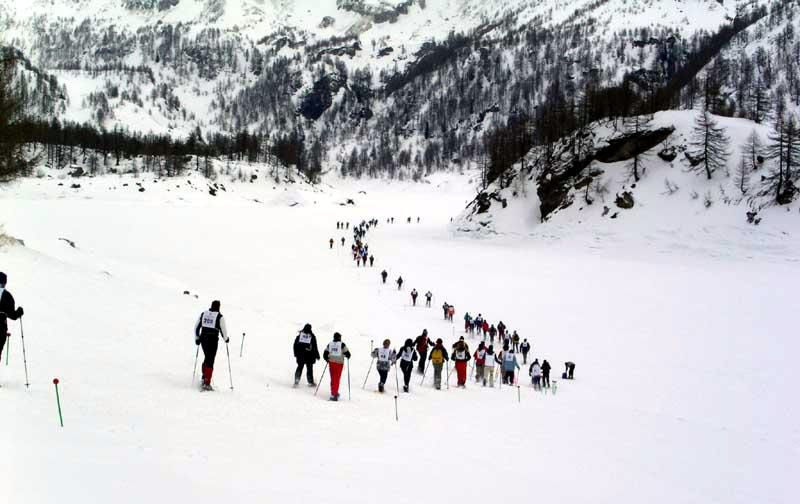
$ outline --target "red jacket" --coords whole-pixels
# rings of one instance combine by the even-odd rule
[[[488,332],[490,327],[487,321],[484,321],[482,328],[482,329],[484,332]]]

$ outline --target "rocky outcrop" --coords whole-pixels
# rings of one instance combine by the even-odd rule
[[[316,120],[320,118],[327,109],[329,109],[333,102],[333,97],[342,87],[346,82],[346,78],[334,73],[325,75],[320,79],[314,83],[312,88],[302,99],[298,111],[302,115],[306,118],[312,120]]]
[[[410,7],[414,4],[416,0],[407,0],[403,2],[392,5],[387,2],[377,5],[368,5],[362,0],[337,0],[337,8],[343,10],[353,12],[369,18],[376,24],[384,23],[388,22],[393,23],[402,15],[408,14]]]

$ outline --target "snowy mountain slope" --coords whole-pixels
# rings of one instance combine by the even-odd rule
[[[692,36],[730,22],[739,5],[753,6],[764,2],[668,1],[522,1],[496,3],[473,0],[431,0],[410,2],[207,0],[129,2],[121,0],[37,0],[23,4],[8,0],[0,2],[1,41],[16,46],[66,85],[69,104],[61,117],[102,126],[186,137],[191,131],[261,131],[269,135],[302,129],[305,138],[325,144],[325,165],[338,168],[351,154],[351,145],[365,142],[364,129],[367,125],[404,143],[403,171],[430,170],[426,156],[440,168],[454,157],[468,159],[480,141],[472,128],[485,129],[521,107],[530,109],[554,76],[570,76],[600,69],[603,82],[617,82],[626,71],[650,66],[658,53],[657,45],[632,46],[634,41],[672,34],[687,42]],[[466,76],[478,72],[483,78],[466,80],[437,75],[442,58],[453,60]],[[530,38],[543,29],[559,40],[558,45],[518,40],[521,33]],[[450,156],[447,135],[457,136],[465,151]],[[452,33],[475,38],[445,48]],[[439,97],[463,94],[462,103],[445,105]],[[429,123],[441,124],[442,133],[421,135]],[[387,97],[382,90],[403,88],[403,93]],[[428,94],[427,78],[441,93]],[[344,128],[330,139],[333,123]],[[554,46],[566,59],[553,59]],[[493,63],[487,68],[486,55],[491,53]],[[384,22],[385,12],[397,12]],[[526,53],[530,62],[519,64]]]
[[[705,502],[789,504],[794,501],[793,470],[798,464],[798,405],[791,399],[799,374],[791,359],[798,349],[796,339],[784,337],[794,315],[781,286],[798,277],[798,244],[767,253],[759,236],[740,236],[732,243],[695,242],[709,247],[705,254],[671,246],[670,236],[656,235],[657,249],[635,229],[624,235],[629,249],[575,247],[575,241],[499,239],[490,242],[453,237],[447,230],[449,218],[474,191],[465,178],[436,176],[427,184],[345,181],[310,205],[291,208],[275,203],[268,188],[244,186],[215,199],[186,188],[174,194],[153,187],[122,197],[100,187],[120,177],[97,177],[85,191],[68,192],[51,181],[22,180],[0,191],[0,212],[7,232],[24,240],[26,247],[0,247],[0,264],[10,277],[9,288],[25,308],[24,329],[32,388],[25,390],[18,325],[12,325],[10,366],[0,365],[3,413],[0,417],[0,482],[10,503],[139,502],[145,499],[204,502],[265,500],[346,503],[430,501],[486,502],[486,493],[501,501],[540,500],[571,504],[598,501],[671,503]],[[375,369],[362,391],[371,340],[399,342],[425,328],[451,345],[461,328],[442,321],[440,309],[410,308],[407,293],[379,285],[377,272],[385,268],[422,292],[432,289],[436,303],[453,302],[458,319],[466,310],[500,320],[533,342],[533,355],[551,361],[556,378],[567,359],[577,362],[575,382],[559,382],[556,395],[533,393],[523,373],[522,388],[483,389],[470,380],[467,390],[436,391],[413,377],[411,394],[399,397],[399,422],[395,421],[392,374],[388,395],[377,395]],[[351,348],[352,401],[326,402],[327,376],[316,399],[311,388],[291,389],[291,340],[304,322],[312,323],[322,344],[339,330]],[[190,330],[197,314],[214,298],[220,298],[233,337],[230,348],[234,391],[229,390],[225,351],[216,357],[215,394],[200,394],[190,384],[195,351]],[[357,269],[342,249],[327,249],[337,220],[354,221],[374,216],[382,222],[367,238],[378,262],[373,270]],[[65,428],[59,428],[50,379],[60,377]],[[421,215],[421,224],[385,224],[385,216]],[[606,240],[599,229],[594,245],[611,246],[623,233]],[[337,205],[344,196],[355,197],[357,207]],[[59,240],[61,236],[74,240],[76,249]]]
[[[794,232],[798,224],[797,203],[774,208],[774,195],[767,190],[764,180],[772,171],[773,161],[762,159],[753,170],[749,154],[742,150],[752,134],[756,134],[762,146],[767,144],[771,127],[742,119],[715,117],[729,138],[727,166],[709,180],[690,158],[696,149],[692,146],[695,121],[698,113],[694,111],[671,111],[656,114],[645,130],[652,132],[664,132],[653,145],[644,149],[640,156],[640,181],[636,181],[632,172],[632,154],[615,160],[616,152],[599,154],[617,141],[632,135],[618,123],[611,121],[593,125],[583,154],[573,155],[571,151],[572,137],[559,142],[555,155],[565,170],[585,159],[591,160],[584,168],[565,178],[559,186],[542,189],[541,184],[550,180],[541,163],[545,150],[538,147],[526,156],[524,171],[519,163],[471,203],[453,225],[460,232],[534,235],[544,238],[601,229],[617,234],[622,227],[628,232],[635,228],[647,233],[662,226],[676,231],[685,230],[684,243],[692,243],[697,224],[723,241],[731,228],[746,225],[749,211],[761,223],[747,232],[779,246],[783,235]],[[628,202],[618,199],[628,193],[633,207],[625,208]],[[742,161],[747,165],[742,177],[739,172]]]

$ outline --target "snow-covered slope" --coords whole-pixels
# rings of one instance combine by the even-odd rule
[[[660,503],[791,504],[797,499],[793,478],[798,459],[800,412],[795,398],[797,339],[786,336],[796,317],[784,288],[800,276],[797,234],[780,233],[781,247],[770,247],[744,223],[732,225],[727,242],[713,242],[700,233],[690,245],[665,234],[635,230],[610,236],[598,228],[587,247],[565,235],[559,240],[500,238],[491,242],[451,236],[447,224],[475,190],[462,178],[447,176],[416,184],[348,181],[291,208],[269,187],[242,184],[215,198],[184,185],[169,192],[148,180],[145,193],[111,191],[107,186],[135,181],[127,177],[98,177],[77,191],[57,186],[58,180],[22,180],[0,191],[0,223],[26,246],[0,247],[0,268],[9,274],[9,289],[25,309],[24,331],[31,388],[25,390],[19,326],[13,323],[9,365],[0,364],[0,482],[6,502],[31,504],[93,502],[283,502],[374,503],[506,501]],[[444,302],[455,304],[457,320],[467,311],[503,322],[533,343],[533,356],[551,362],[557,393],[534,393],[523,372],[520,388],[483,388],[471,380],[466,388],[437,391],[414,374],[411,394],[401,394],[395,421],[393,374],[387,395],[377,395],[375,369],[361,390],[370,365],[369,344],[389,337],[395,345],[426,328],[449,345],[460,335],[460,324],[445,323],[438,308]],[[322,345],[338,330],[351,348],[351,400],[327,403],[327,375],[317,398],[309,388],[292,389],[291,339],[305,322],[312,323]],[[196,315],[219,297],[233,337],[230,347],[234,391],[230,391],[225,347],[216,359],[215,394],[200,394],[190,382],[195,351],[191,331]],[[377,261],[375,269],[356,268],[343,248],[328,249],[327,239],[341,236],[334,223],[374,217],[382,222],[367,238]],[[379,270],[405,277],[407,287],[435,293],[435,308],[410,308],[407,292],[379,284]],[[59,428],[52,378],[59,377],[65,427]],[[558,378],[566,360],[577,362],[575,382]],[[405,224],[408,215],[421,217],[421,224]],[[338,205],[347,196],[357,205]],[[628,249],[614,247],[623,237]],[[695,219],[692,230],[707,227]]]

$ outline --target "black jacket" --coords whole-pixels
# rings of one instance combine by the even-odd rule
[[[298,362],[313,364],[320,359],[320,354],[318,350],[317,341],[313,332],[310,334],[311,338],[311,343],[301,343],[300,338],[302,332],[297,334],[293,347],[294,356]]]
[[[16,320],[18,319],[20,315],[18,310],[15,306],[15,301],[11,293],[4,289],[0,295],[0,330],[4,336],[8,330],[7,319]]]
[[[551,368],[550,364],[546,361],[541,364],[542,372],[543,376],[549,376],[549,375]]]

